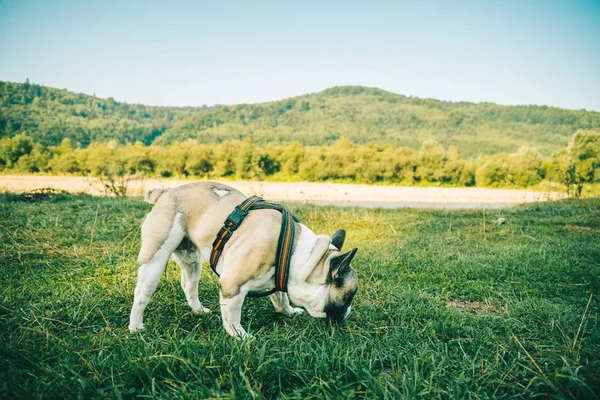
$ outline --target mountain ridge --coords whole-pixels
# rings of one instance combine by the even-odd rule
[[[510,106],[488,103],[456,102],[407,96],[376,88],[361,86],[336,86],[321,91],[269,102],[194,107],[152,106],[122,102],[29,83],[0,82],[0,138],[23,133],[42,145],[58,145],[65,137],[83,148],[93,142],[115,141],[122,143],[141,142],[145,144],[169,145],[191,139],[204,143],[218,143],[228,140],[249,138],[256,144],[299,142],[305,145],[329,145],[344,137],[357,144],[371,143],[419,148],[424,141],[432,139],[447,147],[454,146],[466,157],[514,151],[521,147],[537,147],[544,155],[566,145],[570,137],[579,129],[600,129],[600,112],[534,105]]]

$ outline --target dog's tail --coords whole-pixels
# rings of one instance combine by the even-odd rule
[[[157,188],[149,190],[145,193],[144,200],[146,202],[153,205],[156,204],[156,203],[161,196],[167,189]]]

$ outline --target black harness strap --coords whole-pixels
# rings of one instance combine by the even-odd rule
[[[237,206],[229,215],[225,221],[224,226],[220,229],[214,242],[210,260],[210,265],[213,271],[218,275],[216,268],[218,261],[223,249],[235,230],[240,226],[243,220],[248,214],[250,210],[257,209],[274,209],[282,213],[282,224],[279,237],[275,263],[275,288],[269,291],[261,293],[255,292],[249,292],[248,297],[261,297],[269,295],[277,291],[287,292],[287,284],[289,276],[289,267],[291,262],[295,232],[294,222],[298,222],[297,218],[292,215],[286,208],[278,204],[268,202],[257,196],[250,196]]]
[[[214,272],[218,274],[216,270],[216,266],[219,258],[225,245],[234,232],[239,226],[248,213],[249,209],[253,204],[262,199],[256,196],[251,196],[238,205],[228,216],[223,226],[218,233],[216,238],[212,246],[213,248],[211,253],[210,264]]]

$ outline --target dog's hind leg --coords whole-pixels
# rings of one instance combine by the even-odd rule
[[[188,239],[184,239],[177,249],[173,252],[172,257],[180,267],[181,273],[181,286],[186,296],[187,301],[194,313],[209,313],[210,309],[203,307],[198,297],[198,284],[202,269],[202,261],[200,253]]]
[[[295,314],[301,314],[305,312],[305,310],[301,308],[295,308],[290,305],[289,300],[287,293],[281,292],[275,292],[269,296],[272,303],[276,311],[276,312],[284,314],[291,317]]]
[[[176,249],[184,237],[184,232],[180,222],[180,214],[175,215],[170,224],[160,226],[156,223],[161,221],[159,220],[165,217],[164,213],[154,213],[154,208],[143,223],[142,230],[142,246],[138,260],[140,266],[138,270],[138,281],[135,289],[133,305],[130,316],[129,330],[133,332],[139,329],[143,328],[143,314],[146,307],[159,282],[160,278],[171,255]]]

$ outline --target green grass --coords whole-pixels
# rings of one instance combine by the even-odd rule
[[[145,314],[146,329],[131,336],[126,329],[135,281],[140,222],[150,207],[139,199],[122,199],[69,195],[27,198],[5,193],[0,196],[0,398],[99,398],[116,397],[211,398],[507,398],[522,397],[591,398],[600,396],[600,199],[534,204],[506,210],[480,211],[382,210],[289,205],[295,214],[316,232],[332,234],[338,226],[349,231],[346,247],[360,247],[354,266],[359,272],[360,288],[347,323],[336,325],[304,315],[290,319],[275,315],[268,299],[247,299],[241,322],[255,338],[245,343],[226,336],[219,319],[217,278],[205,267],[200,285],[200,298],[214,313],[205,317],[191,314],[179,285],[177,267],[171,261]],[[491,223],[500,216],[507,219],[503,226]]]

